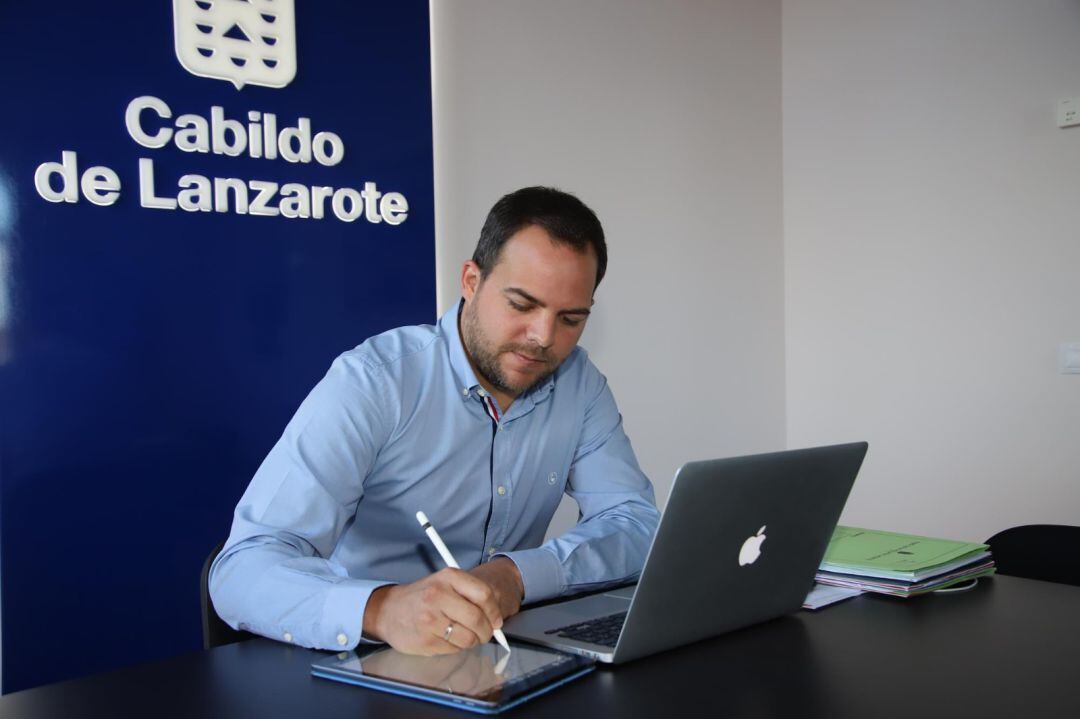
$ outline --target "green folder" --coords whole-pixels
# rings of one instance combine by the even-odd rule
[[[940,539],[837,525],[820,568],[824,571],[913,581],[943,573],[988,556],[988,545]]]

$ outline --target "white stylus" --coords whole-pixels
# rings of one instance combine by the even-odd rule
[[[460,569],[459,565],[423,511],[416,512],[416,518],[445,563],[452,568]],[[495,629],[493,633],[494,639],[508,652],[512,651],[503,632],[499,629]]]

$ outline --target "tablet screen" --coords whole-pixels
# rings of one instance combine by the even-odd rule
[[[452,654],[426,657],[405,654],[388,647],[361,655],[351,655],[335,664],[336,669],[432,691],[492,702],[504,701],[507,692],[515,693],[591,662],[573,656],[533,647],[515,645],[509,654],[495,643],[489,643]]]

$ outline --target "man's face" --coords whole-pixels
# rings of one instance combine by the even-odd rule
[[[461,318],[461,334],[465,348],[481,383],[488,389],[511,399],[549,377],[569,355],[579,340],[591,307],[598,262],[592,249],[582,254],[567,245],[554,242],[544,229],[536,225],[523,228],[504,244],[498,262],[483,281],[480,270],[472,261],[464,263],[462,285],[465,302]]]

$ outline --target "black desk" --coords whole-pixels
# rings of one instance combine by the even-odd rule
[[[901,717],[1080,717],[1080,588],[998,576],[965,594],[931,596],[905,601],[866,595],[814,613],[806,612],[614,668],[603,667],[587,677],[509,712],[512,717],[657,717],[664,716],[840,718]],[[465,712],[313,678],[308,666],[319,653],[259,639],[102,675],[33,689],[0,698],[0,717],[46,718],[117,717],[314,717],[318,719],[475,716]]]

